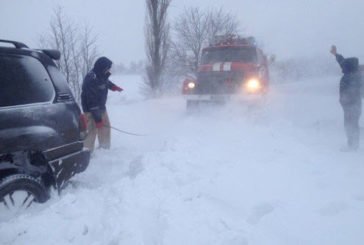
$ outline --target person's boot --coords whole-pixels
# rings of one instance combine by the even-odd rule
[[[341,148],[340,151],[343,152],[353,152],[357,151],[357,148],[354,148],[349,146],[345,146]]]
[[[359,145],[358,141],[356,141],[351,139],[348,141],[348,145],[344,147],[341,148],[341,151],[344,152],[354,152],[358,150],[359,146]]]

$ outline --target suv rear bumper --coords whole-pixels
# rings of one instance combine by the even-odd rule
[[[81,150],[64,156],[60,158],[53,160],[49,162],[49,166],[51,167],[52,173],[55,180],[55,185],[58,190],[62,189],[66,183],[70,178],[76,174],[84,171],[87,167],[89,163],[90,159],[90,151],[85,148]]]

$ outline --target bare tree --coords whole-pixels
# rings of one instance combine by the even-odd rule
[[[222,9],[222,8],[214,10],[210,10],[207,15],[207,19],[208,39],[209,42],[213,41],[214,38],[219,35],[227,35],[236,34],[239,30],[239,23],[236,17],[231,14],[226,12]]]
[[[68,72],[69,70],[69,83],[72,87],[77,101],[80,101],[81,89],[82,74],[81,51],[79,47],[80,41],[80,37],[75,35],[77,35],[77,33],[78,29],[74,28],[73,30],[70,28],[72,30],[69,34],[69,44],[73,44],[69,46],[70,52],[70,59],[68,65],[70,66]]]
[[[53,44],[56,44],[55,48],[61,52],[61,59],[57,62],[61,71],[65,74],[68,83],[70,83],[71,73],[71,47],[74,46],[74,35],[75,29],[70,23],[66,21],[66,18],[61,7],[57,7],[54,11],[54,15],[52,20],[50,24],[51,32],[49,41]]]
[[[50,24],[50,33],[46,36],[41,37],[41,45],[56,49],[61,52],[61,59],[57,61],[57,65],[65,76],[67,81],[71,88],[77,102],[80,102],[81,86],[83,77],[84,77],[87,71],[91,69],[91,65],[96,57],[96,37],[92,35],[91,30],[87,25],[81,33],[80,28],[69,20],[65,15],[61,7],[57,7],[54,11],[54,14]]]
[[[235,16],[223,11],[223,9],[215,9],[204,11],[198,8],[192,7],[190,8],[186,8],[183,13],[179,16],[174,24],[174,29],[175,38],[172,47],[171,57],[174,68],[179,68],[175,72],[177,75],[181,73],[196,73],[200,62],[200,58],[203,47],[213,40],[215,36],[222,35],[235,34],[239,32],[239,23]]]
[[[184,13],[178,18],[175,24],[174,29],[176,33],[176,42],[173,43],[173,56],[181,66],[186,67],[188,71],[195,71],[198,65],[201,51],[205,41],[207,41],[208,37],[209,16],[208,13],[204,13],[198,8],[192,8],[185,9]]]
[[[92,68],[93,64],[96,59],[98,54],[97,49],[96,40],[97,42],[97,37],[92,34],[92,30],[89,26],[85,26],[81,35],[80,48],[81,55],[82,73],[82,77],[86,77],[85,76]]]
[[[163,73],[165,70],[166,61],[169,49],[169,45],[170,41],[169,39],[170,27],[167,21],[167,11],[170,4],[171,0],[146,0],[147,12],[145,26],[146,48],[147,58],[146,73],[146,77],[145,82],[147,86],[155,96],[160,94],[163,84]]]

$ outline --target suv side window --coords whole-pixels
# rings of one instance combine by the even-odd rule
[[[30,56],[10,55],[0,55],[0,107],[22,105],[34,103],[49,102],[54,98],[54,88],[50,78],[44,66],[36,59]]]
[[[57,67],[53,66],[48,66],[47,69],[53,81],[56,88],[61,90],[61,92],[65,92],[70,94],[71,95],[72,93],[68,85],[66,78],[63,73],[61,73]]]

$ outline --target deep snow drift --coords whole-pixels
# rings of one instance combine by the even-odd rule
[[[113,131],[112,150],[98,150],[93,157],[89,168],[82,174],[74,178],[74,182],[59,197],[54,193],[50,201],[27,214],[5,222],[0,222],[0,244],[123,244],[226,245],[358,244],[364,240],[364,155],[363,147],[357,153],[345,153],[338,151],[345,142],[341,109],[338,102],[338,77],[298,81],[284,84],[273,84],[265,103],[257,107],[235,104],[191,114],[186,113],[183,97],[175,96],[153,100],[143,100],[138,90],[140,77],[128,77],[113,78],[117,83],[125,88],[124,94],[111,93],[109,101],[109,112],[113,126],[134,132],[149,134],[145,137],[133,137]]]

